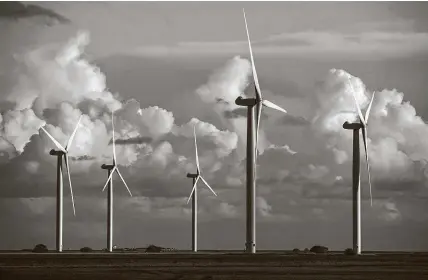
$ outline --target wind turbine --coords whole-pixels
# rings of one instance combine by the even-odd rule
[[[113,182],[112,177],[115,171],[119,175],[127,190],[132,198],[132,194],[125,181],[118,168],[116,164],[117,161],[116,156],[115,146],[114,127],[114,116],[112,111],[112,135],[113,157],[113,162],[111,165],[103,164],[100,168],[108,170],[108,178],[102,190],[103,192],[108,184],[108,196],[107,209],[108,207],[107,214],[107,248],[109,252],[113,252]]]
[[[192,174],[193,173],[188,173],[187,176],[188,178],[192,178],[193,183],[193,187],[189,197],[187,201],[187,205],[192,197],[192,250],[193,252],[197,252],[197,183],[200,178],[204,183],[211,191],[215,196],[217,196],[216,194],[206,181],[202,176],[200,170],[197,145],[196,138],[195,126],[194,128],[195,153],[196,155],[196,173]]]
[[[362,130],[362,134],[366,158],[370,195],[371,207],[372,205],[372,198],[371,183],[370,168],[368,156],[367,141],[367,127],[369,115],[374,98],[374,91],[364,117],[362,113],[360,107],[356,98],[353,86],[348,80],[357,109],[359,117],[359,122],[349,123],[347,120],[343,125],[343,129],[353,130],[353,155],[352,172],[353,192],[352,190],[353,198],[353,250],[354,254],[361,254],[361,212],[360,169],[360,155],[359,132],[360,128]]]
[[[56,214],[56,249],[58,252],[62,252],[63,248],[63,189],[62,159],[64,158],[64,160],[67,170],[68,176],[74,215],[75,217],[75,206],[70,174],[68,153],[76,132],[81,120],[82,116],[80,116],[77,124],[72,134],[69,139],[65,148],[50,134],[46,131],[44,127],[40,127],[47,135],[57,147],[59,150],[52,149],[49,154],[53,156],[57,156],[57,191]]]
[[[264,106],[286,113],[286,110],[267,100],[262,98],[262,96],[254,61],[250,39],[245,13],[244,9],[243,12],[251,60],[252,68],[256,97],[254,98],[247,98],[245,99],[240,96],[235,100],[235,104],[247,107],[247,171],[246,182],[247,186],[246,201],[246,251],[249,253],[256,253],[255,235],[256,231],[255,226],[255,204],[256,192],[255,188],[256,172],[256,159],[258,143],[258,137],[261,115],[263,107]],[[254,127],[254,105],[256,108],[256,119],[257,117],[256,127]],[[255,135],[254,134],[254,129],[256,130]]]

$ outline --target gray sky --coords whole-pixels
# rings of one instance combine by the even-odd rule
[[[302,248],[321,244],[337,250],[352,246],[350,176],[351,134],[341,128],[343,121],[352,119],[353,115],[341,112],[356,110],[344,77],[350,73],[361,106],[365,108],[372,92],[376,91],[369,127],[369,149],[372,168],[374,204],[371,208],[364,161],[362,165],[363,218],[362,222],[363,248],[369,250],[427,250],[427,180],[423,172],[428,158],[428,127],[423,120],[428,118],[426,95],[428,62],[428,4],[420,2],[73,2],[27,2],[38,7],[8,6],[0,16],[0,37],[9,39],[0,48],[0,64],[9,66],[0,69],[0,214],[0,224],[3,229],[0,248],[22,248],[44,243],[53,248],[55,243],[55,160],[47,154],[54,144],[38,129],[46,121],[48,130],[63,143],[67,141],[79,116],[85,115],[70,152],[75,157],[89,156],[96,159],[75,161],[71,165],[77,216],[73,218],[67,180],[64,183],[64,246],[74,248],[86,246],[101,248],[105,246],[106,194],[100,191],[107,177],[99,165],[111,159],[111,128],[109,110],[117,110],[115,124],[116,137],[129,144],[117,146],[121,171],[135,196],[130,198],[121,182],[115,179],[115,244],[126,247],[140,247],[152,243],[168,247],[190,248],[190,206],[185,203],[192,183],[184,176],[195,168],[191,126],[196,124],[201,165],[206,178],[219,195],[214,197],[200,185],[200,249],[243,249],[245,242],[245,158],[245,121],[232,101],[243,92],[250,96],[255,93],[248,83],[252,80],[242,9],[246,12],[260,84],[265,97],[286,109],[290,113],[285,116],[267,109],[262,123],[261,146],[263,154],[259,156],[257,239],[259,249]],[[143,139],[151,142],[136,144],[131,139]]]

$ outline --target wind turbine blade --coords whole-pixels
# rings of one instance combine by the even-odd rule
[[[370,169],[368,153],[367,144],[367,132],[365,127],[363,127],[362,130],[363,141],[365,150],[366,160],[367,165],[368,177],[370,193],[370,198],[371,206],[373,206],[372,203],[372,191],[371,180]]]
[[[67,152],[59,142],[51,135],[46,131],[44,127],[41,127],[41,128],[48,136],[53,142],[57,147],[57,148],[66,153]]]
[[[255,159],[258,155],[258,144],[259,132],[260,124],[262,109],[263,107],[261,103],[259,101],[256,106],[257,113],[256,118],[257,118],[256,129],[255,149]]]
[[[214,191],[209,185],[206,181],[201,175],[200,177],[201,179],[205,184],[211,191],[216,197],[217,195]]]
[[[368,123],[368,119],[371,109],[374,98],[375,92],[373,92],[371,100],[366,111],[365,116],[365,122]]]
[[[112,139],[113,151],[113,155],[114,165],[116,162],[116,158],[115,143],[114,127],[114,115],[112,111]]]
[[[118,168],[116,168],[116,172],[117,172],[121,179],[128,191],[128,192],[132,198],[132,194],[129,188],[120,172]]]
[[[267,107],[280,111],[284,113],[287,113],[287,111],[279,106],[270,101],[266,100],[263,100],[262,103]]]
[[[102,190],[103,191],[104,191],[108,184],[111,179],[112,181],[112,178],[113,174],[117,167],[115,165],[114,167],[111,171],[110,175],[107,180]]]
[[[82,114],[79,118],[79,119],[75,128],[71,136],[70,137],[66,146],[65,149],[65,150],[69,151],[67,150],[69,149],[71,145],[75,135],[79,126],[82,116]]]
[[[364,126],[366,125],[366,123],[361,110],[355,95],[355,91],[353,86],[349,79],[348,78],[348,82],[351,87],[352,96],[353,96],[357,109],[360,119]]]
[[[255,85],[256,92],[256,96],[258,100],[262,99],[260,87],[254,61],[251,44],[249,32],[246,19],[245,10],[243,9],[245,24],[247,36],[249,47],[251,60],[253,76],[254,81]]]
[[[200,168],[198,154],[197,144],[196,135],[196,126],[194,126],[194,136],[195,148],[196,162],[198,173],[200,170]]]
[[[200,176],[199,175],[196,179],[191,192],[189,197],[187,201],[187,205],[188,204],[192,196],[193,192],[194,192],[197,185],[198,179],[199,181]]]
[[[67,170],[68,177],[69,181],[69,184],[71,196],[73,208],[74,217],[76,215],[75,211],[75,207],[73,191],[72,187],[70,171],[69,166],[68,154],[65,154],[64,161],[65,159],[65,163]]]

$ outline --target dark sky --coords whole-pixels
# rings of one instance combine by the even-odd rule
[[[110,110],[115,110],[115,134],[122,144],[117,146],[119,167],[134,196],[130,198],[120,179],[115,178],[115,245],[127,247],[141,247],[152,243],[166,247],[190,248],[191,208],[186,203],[192,184],[185,174],[194,171],[193,125],[196,125],[201,166],[205,178],[217,193],[217,198],[200,184],[199,240],[201,249],[243,249],[245,242],[245,120],[233,102],[240,94],[254,95],[253,87],[247,85],[252,78],[242,8],[246,11],[258,75],[264,97],[288,110],[287,116],[265,108],[260,143],[263,154],[258,157],[257,216],[257,240],[259,249],[300,248],[321,244],[333,249],[344,249],[352,245],[352,208],[350,188],[352,138],[349,132],[342,129],[343,122],[354,117],[355,105],[346,76],[350,73],[360,106],[365,110],[372,92],[376,92],[368,129],[374,203],[370,208],[367,176],[362,148],[362,245],[365,250],[427,250],[428,195],[425,165],[428,159],[427,127],[428,111],[426,98],[428,61],[428,4],[419,2],[68,2],[31,2],[29,6],[10,4],[0,15],[0,35],[4,44],[0,44],[0,186],[0,226],[2,230],[1,249],[29,248],[40,242],[55,248],[55,159],[47,154],[54,146],[39,127],[47,122],[46,129],[65,145],[79,117],[83,114],[81,126],[70,149],[70,155],[81,160],[71,162],[71,174],[76,204],[76,218],[72,213],[68,182],[64,172],[64,248],[104,248],[106,241],[106,193],[101,191],[107,175],[99,166],[112,160]]]

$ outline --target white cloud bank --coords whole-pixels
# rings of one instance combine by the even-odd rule
[[[381,177],[385,178],[398,177],[414,178],[414,163],[428,160],[428,144],[426,140],[428,136],[428,125],[416,113],[415,109],[409,102],[404,100],[404,94],[395,89],[391,90],[385,89],[381,91],[376,91],[368,123],[369,160],[377,178]],[[353,86],[359,104],[364,112],[372,93],[359,78],[351,75],[343,70],[332,69],[318,89],[316,107],[316,113],[312,121],[312,129],[326,141],[328,148],[334,152],[337,163],[341,164],[351,160],[352,154],[352,132],[341,128],[345,121],[355,121],[357,117],[355,101],[352,96],[351,89],[348,78]],[[360,148],[361,158],[364,161],[364,149]]]
[[[65,145],[80,116],[82,116],[81,124],[70,148],[70,157],[84,159],[73,162],[75,172],[89,171],[91,164],[104,162],[112,158],[111,137],[111,111],[115,111],[115,121],[116,139],[122,139],[122,144],[117,146],[118,163],[122,165],[132,165],[142,158],[149,164],[164,170],[172,162],[187,166],[187,160],[183,160],[183,156],[176,155],[170,143],[161,139],[165,135],[172,134],[193,139],[192,126],[196,124],[198,135],[201,139],[205,138],[215,146],[215,161],[230,154],[237,146],[238,136],[232,131],[221,131],[211,124],[194,118],[186,125],[176,125],[173,113],[157,106],[142,108],[138,101],[132,99],[124,102],[117,93],[111,93],[106,87],[106,77],[97,66],[90,63],[84,56],[85,47],[89,44],[89,33],[79,32],[75,37],[63,44],[51,44],[36,48],[16,56],[14,71],[17,75],[16,84],[4,95],[0,96],[0,103],[9,104],[8,110],[0,111],[0,150],[1,162],[6,162],[23,153],[27,154],[27,170],[32,173],[41,168],[36,162],[49,162],[53,159],[48,155],[48,151],[55,146],[43,131],[38,137],[40,127],[46,124],[46,130],[60,142]],[[231,87],[229,79],[224,85]],[[139,142],[138,138],[148,140]],[[233,76],[230,72],[224,75]]]

